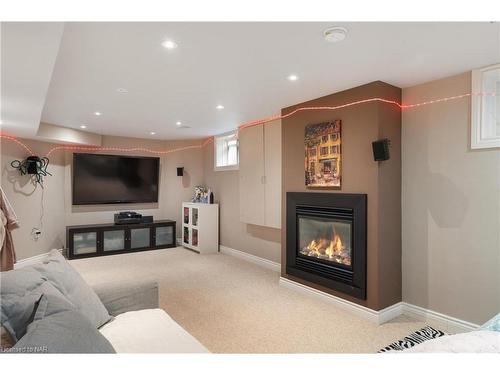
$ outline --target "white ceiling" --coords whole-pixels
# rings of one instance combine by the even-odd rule
[[[1,25],[1,113],[2,131],[11,134],[21,136],[31,136],[35,134],[38,128],[57,54],[65,23],[3,23]]]
[[[375,80],[381,80],[400,87],[406,87],[498,62],[500,58],[499,23],[330,23],[66,23],[42,115],[41,121],[74,128],[86,123],[89,132],[146,138],[179,139],[212,135],[233,129],[243,122],[278,113],[281,108]],[[348,36],[343,42],[332,44],[325,42],[322,36],[323,29],[336,25],[348,28]],[[166,37],[178,42],[178,48],[170,52],[160,45]],[[285,78],[291,73],[299,75],[299,81],[290,82]],[[176,120],[188,125],[191,129],[177,129]],[[126,88],[128,93],[117,93],[116,88]],[[222,103],[226,108],[219,112],[215,107]],[[95,110],[103,113],[100,117],[94,115]]]

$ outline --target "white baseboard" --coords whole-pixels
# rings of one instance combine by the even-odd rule
[[[341,309],[349,312],[357,316],[377,324],[381,324],[394,318],[394,310],[398,310],[398,307],[390,307],[380,311],[376,311],[371,309],[346,300],[316,289],[288,279],[281,276],[279,282],[281,286],[303,293],[319,298],[326,302],[330,303]]]
[[[448,333],[457,333],[468,332],[477,329],[479,325],[472,323],[450,316],[431,310],[407,303],[404,303],[403,314],[414,318],[422,320],[439,329],[443,330]]]
[[[281,271],[281,267],[280,263],[275,262],[253,255],[247,253],[242,251],[234,249],[221,245],[219,247],[221,253],[233,256],[253,263],[272,270],[279,272]]]
[[[49,252],[41,254],[35,256],[19,260],[14,265],[14,269],[18,269],[40,263],[49,255]],[[60,252],[64,249],[56,249]]]
[[[321,291],[293,281],[286,278],[280,277],[280,285],[321,299],[343,310],[348,311],[357,316],[365,319],[377,324],[382,324],[388,322],[401,315],[405,315],[422,321],[434,326],[434,328],[440,329],[448,333],[453,333],[468,332],[477,329],[479,325],[427,309],[404,302],[400,302],[379,311],[374,310],[354,303]]]

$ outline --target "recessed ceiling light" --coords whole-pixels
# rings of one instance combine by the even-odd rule
[[[163,47],[169,50],[173,50],[173,49],[177,48],[178,44],[172,40],[165,40],[162,44]]]
[[[224,108],[224,106],[219,104],[219,105],[216,106],[216,109],[221,110],[225,109]]]
[[[181,126],[182,124],[182,122],[181,121],[177,121],[176,124],[176,126]]]
[[[82,129],[86,129],[88,127],[85,125],[80,125],[81,130]]]
[[[101,112],[97,111],[93,113],[95,114],[93,115],[100,116],[103,114]]]
[[[342,27],[333,27],[326,29],[323,33],[324,38],[327,42],[334,43],[339,42],[345,39],[347,35],[347,29],[346,29]]]
[[[128,90],[124,88],[118,88],[115,90],[119,93],[128,93]]]
[[[155,135],[156,133],[157,132],[152,132],[154,131],[150,132],[150,135]]]
[[[298,76],[294,74],[290,75],[287,78],[288,80],[294,82],[292,81],[296,81],[298,80]]]

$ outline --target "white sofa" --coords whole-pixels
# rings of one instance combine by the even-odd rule
[[[118,353],[210,353],[205,347],[177,323],[163,310],[159,308],[158,285],[156,281],[129,282],[125,283],[117,283],[98,285],[91,285],[108,311],[114,318],[98,330],[111,344]]]

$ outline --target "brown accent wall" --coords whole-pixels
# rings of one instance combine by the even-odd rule
[[[282,120],[282,159],[283,163],[282,186],[282,276],[302,283],[373,309],[380,310],[401,300],[401,111],[396,105],[378,102],[370,102],[332,111],[303,111]],[[327,288],[286,275],[286,201],[286,192],[304,192],[306,191],[323,192],[364,193],[368,195],[367,217],[368,222],[367,245],[367,300],[360,300]],[[304,181],[304,129],[307,125],[337,119],[342,120],[342,190],[328,190],[306,189]],[[401,102],[401,89],[382,82],[377,81],[283,109],[282,116],[300,107],[325,106],[334,106],[369,98],[380,97]],[[384,137],[391,139],[390,160],[380,163],[373,161],[371,142]]]

